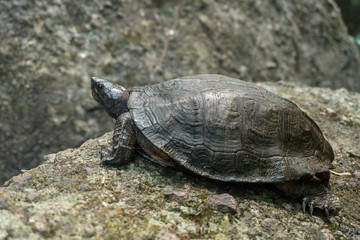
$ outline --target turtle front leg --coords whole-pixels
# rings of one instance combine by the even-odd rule
[[[297,180],[299,181],[292,181],[276,184],[276,187],[283,191],[287,196],[294,198],[302,198],[302,210],[305,214],[307,207],[311,216],[315,208],[323,209],[327,217],[329,215],[329,211],[334,211],[338,210],[340,206],[338,197],[331,194],[326,186],[324,186],[321,182],[308,180],[309,181],[303,181]]]
[[[134,128],[134,124],[129,112],[127,112],[120,115],[117,119],[115,125],[113,136],[113,147],[107,149],[101,153],[101,163],[107,165],[120,166],[125,164],[133,160],[134,155],[136,146],[136,133]]]

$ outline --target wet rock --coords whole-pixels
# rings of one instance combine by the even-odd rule
[[[237,213],[237,205],[236,201],[234,197],[227,193],[225,193],[223,194],[217,195],[210,197],[207,203],[210,208],[212,209],[226,213],[235,214]]]

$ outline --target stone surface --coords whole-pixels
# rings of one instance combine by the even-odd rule
[[[236,200],[234,197],[227,193],[222,193],[224,194],[221,194],[210,197],[207,203],[207,204],[209,207],[209,208],[222,212],[226,213],[235,214],[237,213],[237,205]]]
[[[83,235],[84,237],[89,238],[95,235],[96,233],[96,229],[94,227],[90,226],[86,226],[84,227],[84,231]]]
[[[259,83],[259,85],[290,99],[296,103],[317,122],[334,149],[336,155],[334,163],[335,167],[330,183],[332,192],[340,198],[342,208],[338,215],[333,215],[328,219],[324,218],[321,212],[316,212],[314,217],[302,213],[300,202],[284,197],[273,185],[244,184],[231,184],[212,181],[184,172],[180,172],[154,163],[137,155],[135,161],[119,168],[105,167],[99,164],[100,152],[111,145],[111,132],[95,139],[89,139],[78,148],[70,149],[46,156],[44,162],[39,166],[9,180],[0,189],[0,204],[7,206],[0,208],[0,236],[6,239],[79,239],[83,238],[106,239],[266,239],[342,239],[360,239],[360,207],[358,199],[360,192],[360,183],[354,173],[359,170],[359,158],[349,155],[348,152],[359,148],[360,130],[360,94],[350,92],[344,89],[332,90],[321,88],[301,87],[293,84],[275,83]],[[210,197],[227,192],[233,196],[238,206],[238,214],[234,215],[213,210],[207,204]],[[178,192],[187,193],[184,201],[173,201],[165,197],[168,192]],[[344,176],[340,173],[351,173]],[[328,112],[328,107],[334,111]]]
[[[320,233],[317,238],[317,240],[335,240],[335,238],[332,234],[328,233]]]
[[[164,193],[164,197],[167,199],[178,201],[182,201],[183,200],[188,196],[188,192],[182,191],[169,191]]]
[[[1,196],[0,194],[0,209],[9,209],[10,205],[9,201],[11,200],[7,197],[5,196]]]
[[[155,239],[158,240],[178,240],[180,239],[176,234],[171,232],[169,228],[165,227],[161,229],[160,229],[159,233],[156,237]]]
[[[1,21],[0,36],[0,183],[14,175],[39,164],[44,154],[79,145],[87,138],[99,136],[112,128],[112,120],[106,117],[103,110],[92,100],[89,88],[89,78],[93,75],[113,80],[127,87],[151,84],[181,76],[203,73],[217,73],[250,81],[276,81],[283,80],[320,86],[341,87],[359,91],[360,60],[357,49],[350,41],[340,16],[340,12],[332,0],[250,1],[205,0],[165,1],[138,0],[104,1],[66,0],[49,2],[44,0],[31,1],[25,0],[1,1],[0,14]]]

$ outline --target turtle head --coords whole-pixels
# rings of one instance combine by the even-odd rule
[[[123,113],[128,111],[128,107],[127,105],[129,96],[129,92],[123,87],[106,80],[94,77],[91,77],[91,86],[93,98],[104,107],[108,114],[115,119]]]

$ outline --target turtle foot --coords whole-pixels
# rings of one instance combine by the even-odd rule
[[[107,148],[107,149],[101,152],[100,157],[101,155],[100,159],[100,163],[103,164],[107,164],[107,162],[111,161],[113,159],[112,154],[113,156],[112,152],[113,152],[112,148]]]
[[[323,211],[327,217],[331,213],[337,214],[340,204],[338,197],[332,195],[328,188],[321,182],[313,181],[300,180],[298,181],[291,181],[280,183],[275,185],[281,190],[288,196],[297,199],[302,199],[302,211],[305,213],[308,209],[308,211],[312,216],[316,208]]]
[[[324,195],[306,196],[302,199],[302,210],[304,214],[308,208],[309,213],[312,217],[314,210],[315,209],[319,209],[323,210],[327,218],[328,216],[329,218],[330,212],[336,212],[339,208],[340,204],[339,199],[335,196],[329,193]]]

